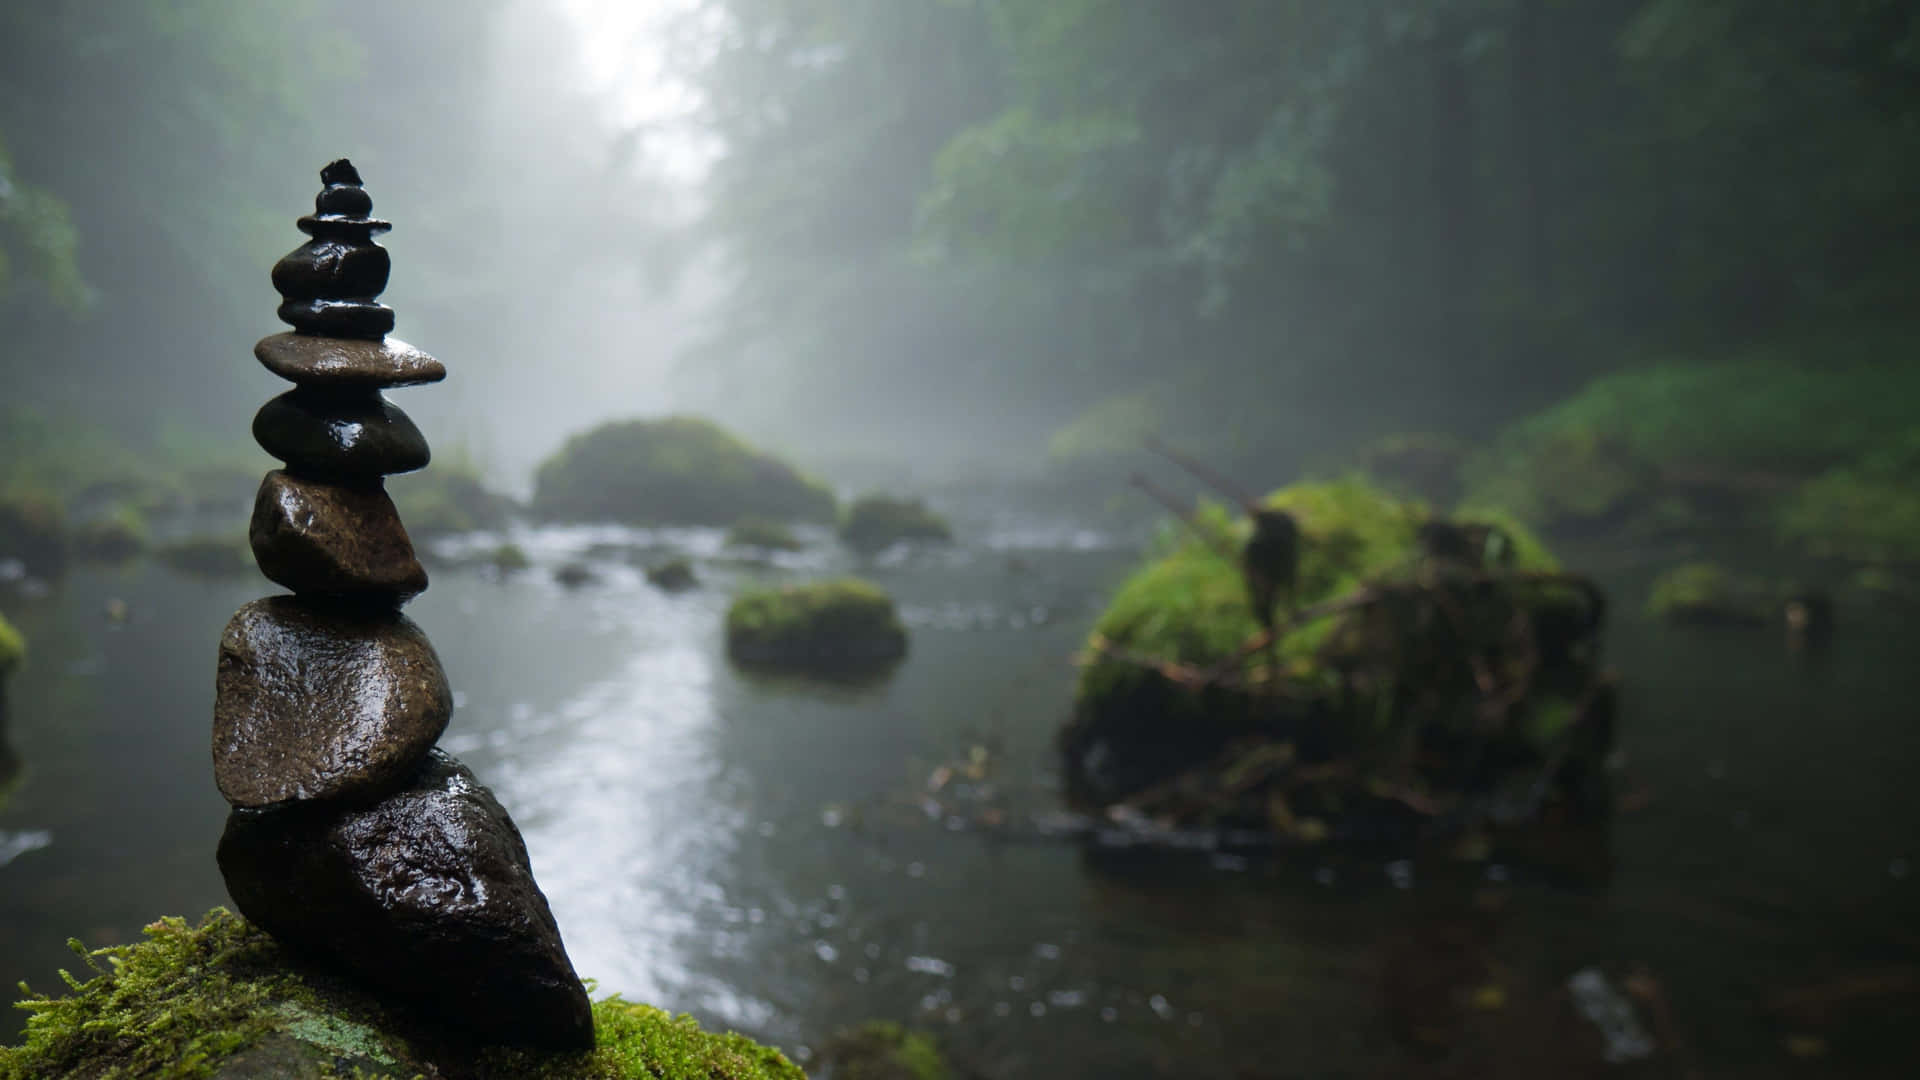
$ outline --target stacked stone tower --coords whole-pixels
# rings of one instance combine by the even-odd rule
[[[277,314],[295,330],[266,337],[254,347],[257,359],[296,388],[266,403],[252,423],[256,441],[286,467],[266,474],[248,533],[261,572],[293,593],[247,603],[229,622],[220,644],[213,740],[215,779],[233,809],[219,847],[219,864],[236,907],[293,952],[358,978],[397,1002],[426,1009],[491,1040],[563,1048],[592,1046],[592,1014],[512,819],[463,764],[434,746],[453,712],[448,679],[425,633],[398,610],[428,583],[382,478],[427,466],[430,450],[416,426],[381,394],[384,388],[437,382],[446,374],[440,362],[392,337],[393,311],[377,302],[389,275],[389,253],[371,238],[384,230],[353,166],[343,159],[325,167],[315,212],[297,223],[312,239],[276,264],[271,278],[284,300]]]

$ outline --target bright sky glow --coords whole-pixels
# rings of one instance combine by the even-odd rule
[[[688,122],[698,102],[692,87],[671,77],[666,43],[672,22],[697,8],[700,0],[555,0],[579,35],[585,85],[605,101],[616,126],[640,130],[647,157],[673,181],[693,183],[703,174],[715,151]]]

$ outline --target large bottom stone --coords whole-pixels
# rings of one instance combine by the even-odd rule
[[[234,810],[218,848],[218,861],[231,897],[244,916],[314,963],[342,969],[378,989],[491,1041],[567,1049],[593,1046],[592,1008],[567,956],[544,895],[535,884],[522,838],[504,809],[463,764],[435,749],[406,788],[370,807],[350,810],[308,805],[266,811]]]

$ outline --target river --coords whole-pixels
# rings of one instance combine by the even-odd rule
[[[1612,1075],[1597,1027],[1579,1018],[1570,980],[1591,968],[1612,992],[1637,988],[1636,1023],[1668,1048],[1632,1075],[1864,1075],[1910,1051],[1920,959],[1918,633],[1846,607],[1829,656],[1795,660],[1772,632],[1651,626],[1636,611],[1651,570],[1641,558],[1603,552],[1568,557],[1615,591],[1608,656],[1623,678],[1621,812],[1608,832],[1559,846],[1502,847],[1480,860],[1085,850],[1066,843],[1004,844],[912,809],[933,767],[991,745],[993,781],[1036,810],[1056,805],[1049,738],[1071,699],[1074,654],[1108,590],[1138,557],[1140,533],[961,507],[960,545],[859,567],[897,595],[912,637],[909,657],[883,681],[859,687],[745,677],[726,662],[719,628],[730,587],[747,579],[806,578],[855,566],[821,533],[811,550],[765,563],[729,558],[711,530],[521,529],[534,568],[504,577],[444,559],[410,613],[432,636],[458,694],[444,745],[491,786],[519,823],[577,969],[610,991],[751,1033],[803,1059],[836,1027],[878,1017],[936,1030],[965,1070],[991,1077]],[[226,903],[212,854],[227,810],[213,786],[208,751],[215,645],[234,608],[275,588],[258,577],[205,581],[144,561],[119,569],[84,568],[6,608],[31,641],[31,664],[13,679],[4,736],[26,768],[0,815],[0,983],[56,989],[70,935],[93,945],[131,941],[152,918]],[[639,567],[669,549],[693,553],[703,586],[673,595],[647,586]],[[584,561],[597,580],[567,589],[553,569]],[[0,1020],[0,1037],[17,1038],[19,1016]],[[441,545],[455,558],[479,540]]]

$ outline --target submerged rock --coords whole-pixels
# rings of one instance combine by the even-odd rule
[[[268,473],[259,490],[249,531],[250,545],[263,575],[301,594],[372,595],[404,602],[426,589],[429,577],[414,553],[411,541],[392,501],[379,486],[359,487],[309,481],[278,470]]]
[[[869,494],[855,500],[848,509],[839,530],[841,540],[857,552],[874,553],[899,542],[943,543],[952,540],[951,530],[945,519],[931,510],[920,500]]]
[[[544,519],[570,521],[609,521],[640,525],[728,525],[750,515],[780,520],[830,521],[836,506],[831,491],[778,459],[753,448],[710,421],[691,417],[611,422],[574,437],[537,469],[532,510]]]
[[[456,759],[435,749],[401,790],[362,810],[298,806],[281,810],[234,810],[219,846],[218,861],[230,893],[241,912],[290,948],[326,966],[338,967],[465,1028],[508,1042],[563,1049],[588,1049],[594,1042],[590,1002],[564,951],[556,923],[533,877],[520,833],[493,795]]]
[[[592,1005],[596,1044],[591,1051],[550,1051],[493,1045],[496,1034],[478,1022],[460,1023],[456,1039],[300,960],[238,915],[217,908],[194,926],[176,917],[149,924],[143,942],[84,953],[78,981],[64,998],[29,997],[25,1036],[18,1046],[0,1046],[0,1077],[12,1080],[46,1077],[165,1076],[191,1075],[218,1079],[318,1080],[348,1076],[409,1078],[483,1076],[491,1080],[803,1080],[801,1071],[777,1051],[738,1035],[705,1033],[690,1019],[612,997]]]
[[[214,710],[213,751],[216,780],[223,795],[237,807],[258,807],[294,800],[374,798],[399,786],[444,730],[452,712],[452,694],[440,662],[423,630],[395,611],[349,609],[281,595],[251,602],[234,615],[221,639]]]
[[[746,590],[734,599],[726,617],[728,654],[737,662],[747,665],[835,673],[855,672],[885,667],[905,655],[908,640],[890,596],[876,585],[852,579]]]

